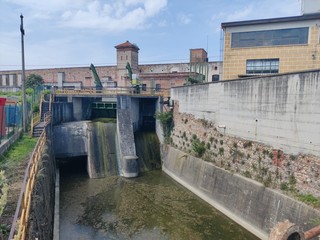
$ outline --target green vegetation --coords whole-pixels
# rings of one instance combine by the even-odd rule
[[[224,148],[222,147],[219,148],[219,153],[221,156],[224,155]]]
[[[200,142],[200,140],[198,139],[194,139],[192,142],[192,149],[196,154],[197,157],[202,157],[206,150],[206,147],[204,142]]]
[[[34,89],[43,84],[44,82],[43,78],[42,77],[42,76],[35,74],[29,74],[31,75],[27,76],[26,81],[26,85],[25,83],[26,88],[29,88]]]
[[[244,172],[243,175],[248,178],[251,178],[252,177],[250,172],[248,170]]]
[[[249,147],[252,147],[252,141],[247,141],[243,143],[243,147],[245,148]]]
[[[17,175],[17,169],[20,163],[28,157],[33,150],[36,144],[37,140],[36,138],[32,138],[24,134],[17,142],[12,145],[6,153],[0,156],[0,217],[2,213],[7,202],[7,196],[10,182],[14,182]],[[1,229],[1,228],[5,226],[0,226],[0,232],[5,230]]]
[[[93,122],[97,122],[108,123],[116,123],[116,119],[112,118],[97,118],[93,120]]]
[[[313,196],[314,195],[308,194],[299,194],[298,197],[299,200],[308,204],[310,204],[315,207],[320,207],[320,199]]]
[[[17,142],[13,144],[7,152],[1,156],[0,157],[0,169],[2,170],[6,170],[6,171],[20,162],[26,158],[33,150],[36,144],[37,140],[37,138],[33,138],[27,135],[23,135]]]
[[[157,119],[161,122],[163,129],[164,133],[164,137],[167,144],[168,143],[173,142],[170,139],[171,132],[174,126],[173,118],[173,114],[172,111],[167,111],[169,112],[156,112],[155,117]]]
[[[8,186],[6,176],[5,178],[4,171],[0,171],[0,216],[1,216],[7,201]]]

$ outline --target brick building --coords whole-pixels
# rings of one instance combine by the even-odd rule
[[[115,46],[117,53],[117,66],[96,66],[97,72],[104,87],[130,87],[130,81],[126,67],[127,62],[129,62],[133,73],[140,78],[142,87],[148,90],[148,88],[163,89],[169,88],[173,86],[180,86],[186,84],[186,79],[190,76],[201,76],[202,81],[219,80],[222,72],[222,62],[208,62],[205,56],[205,62],[197,62],[202,64],[206,68],[195,68],[193,63],[150,64],[144,65],[139,65],[139,47],[127,41],[123,43]],[[78,89],[86,87],[92,87],[95,85],[93,75],[89,67],[52,68],[43,69],[26,70],[26,76],[33,74],[37,74],[42,76],[46,85],[52,85],[61,88],[67,88]],[[0,71],[0,88],[3,91],[12,91],[19,90],[21,85],[21,70],[15,70],[13,71]],[[190,52],[198,53],[200,49],[191,49]],[[202,49],[200,52],[206,56],[206,52]]]
[[[314,69],[320,68],[320,46],[319,42],[320,30],[320,1],[304,0],[303,2],[303,14],[300,16],[266,19],[232,22],[226,22],[221,24],[224,34],[224,45],[223,80],[233,79],[257,75],[284,73]]]

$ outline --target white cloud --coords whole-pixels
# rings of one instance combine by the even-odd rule
[[[119,32],[127,30],[141,29],[149,26],[149,20],[163,10],[167,5],[167,0],[111,0],[107,1],[99,0],[48,0],[44,1],[34,0],[12,0],[9,2],[23,7],[28,10],[29,14],[34,19],[54,19],[61,27],[84,28]]]
[[[180,13],[179,15],[178,13],[178,18],[179,22],[186,25],[187,24],[191,22],[191,19],[192,15],[190,14]]]
[[[294,16],[300,14],[300,1],[284,0],[280,1],[276,0],[251,1],[243,0],[239,0],[239,1],[226,11],[227,10],[217,11],[211,18],[211,22],[228,22],[237,21],[258,19],[279,17]]]
[[[156,1],[150,0],[124,0],[120,1],[117,1],[112,4],[103,3],[100,1],[91,1],[85,8],[74,10],[66,11],[61,15],[62,17],[60,24],[62,26],[77,28],[86,28],[102,30],[110,32],[119,32],[127,30],[141,29],[148,27],[148,20],[153,17],[166,7],[167,1],[163,0]]]

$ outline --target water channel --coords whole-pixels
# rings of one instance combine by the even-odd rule
[[[223,215],[201,199],[178,184],[160,170],[154,170],[141,174],[138,178],[130,179],[125,179],[119,176],[110,176],[99,179],[89,179],[86,172],[86,158],[77,158],[60,165],[60,240],[67,240],[80,239],[84,240],[91,239],[132,239],[136,240],[155,239],[185,240],[189,239],[238,240],[251,240],[259,239]]]

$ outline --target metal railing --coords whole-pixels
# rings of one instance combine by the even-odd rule
[[[36,176],[38,172],[39,163],[41,159],[41,154],[46,141],[46,131],[44,130],[38,140],[35,148],[29,161],[25,174],[16,210],[9,237],[9,239],[20,240],[24,240],[26,236],[27,225],[30,211],[31,203],[32,192],[35,184]]]
[[[170,89],[166,89],[144,88],[139,88],[138,92],[137,89],[132,87],[118,87],[116,88],[105,88],[100,90],[100,89],[91,88],[73,89],[61,89],[55,90],[54,94],[59,95],[115,95],[113,96],[120,95],[124,95],[145,96],[156,96],[169,97],[170,95]]]
[[[36,126],[39,122],[40,124],[41,117],[41,113],[39,112],[35,112],[37,113],[33,113],[32,115],[30,127],[31,128],[30,133],[31,137],[32,136],[34,128],[34,126]]]
[[[38,171],[39,163],[41,159],[41,155],[43,151],[43,148],[46,142],[47,136],[46,131],[46,127],[51,121],[51,113],[50,111],[44,115],[45,126],[38,140],[34,150],[31,156],[27,167],[25,173],[24,179],[17,206],[9,237],[10,240],[24,240],[26,236],[27,226],[30,211],[31,203],[32,192],[34,187],[36,178]],[[38,120],[40,123],[41,114],[39,111],[32,120],[33,123],[31,128],[33,132],[33,127]],[[51,99],[50,97],[50,110],[51,108]]]

